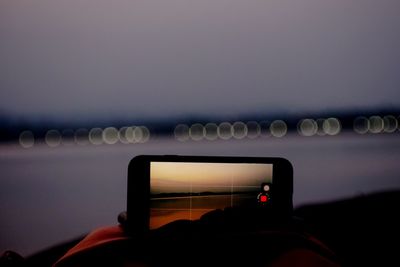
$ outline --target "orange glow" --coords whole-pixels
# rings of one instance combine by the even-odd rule
[[[222,163],[189,163],[185,162],[181,163],[177,162],[173,163],[169,162],[151,162],[151,187],[153,188],[163,186],[173,187],[182,185],[210,187],[215,186],[220,187],[229,186],[233,184],[236,186],[258,185],[267,182],[272,182],[272,164],[252,164],[242,163],[238,164]],[[175,190],[177,188],[170,188]]]

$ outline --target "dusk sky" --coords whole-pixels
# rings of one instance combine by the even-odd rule
[[[152,193],[159,191],[162,192],[185,192],[203,190],[211,191],[216,190],[217,192],[226,191],[230,191],[232,186],[236,186],[235,190],[247,190],[256,188],[257,192],[260,188],[262,183],[269,183],[273,182],[273,168],[272,164],[253,164],[243,163],[239,164],[221,163],[202,163],[180,162],[152,162],[150,166],[150,177]]]
[[[141,1],[115,0],[88,0],[84,1],[68,0],[0,0],[0,113],[13,116],[64,118],[111,116],[122,117],[148,117],[161,118],[178,115],[221,115],[250,113],[262,111],[288,112],[387,107],[400,107],[400,0],[207,0],[145,0]]]

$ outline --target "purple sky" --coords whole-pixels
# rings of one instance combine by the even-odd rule
[[[70,117],[87,117],[103,115],[160,117],[186,114],[223,115],[256,112],[261,110],[290,112],[350,108],[372,108],[380,106],[400,107],[400,0],[265,0],[145,0],[141,1],[71,0],[1,0],[0,5],[0,113],[25,116]]]

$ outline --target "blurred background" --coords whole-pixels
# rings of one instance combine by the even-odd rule
[[[400,189],[400,153],[400,15],[400,2],[396,0],[343,0],[329,1],[307,0],[201,0],[149,0],[143,1],[67,0],[0,0],[0,251],[12,249],[26,256],[83,234],[97,227],[116,224],[117,214],[126,208],[126,179],[129,160],[139,154],[223,155],[240,156],[274,156],[288,158],[294,166],[294,203],[296,207],[304,204],[335,200],[369,193]]]

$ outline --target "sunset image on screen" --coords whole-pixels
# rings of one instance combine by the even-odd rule
[[[150,200],[150,229],[154,229],[173,221],[181,219],[192,220],[198,219],[207,212],[217,209],[223,209],[227,207],[238,207],[251,204],[257,202],[257,196],[261,191],[262,184],[268,183],[272,183],[272,164],[238,163],[210,163],[152,162],[150,166],[151,202]]]

